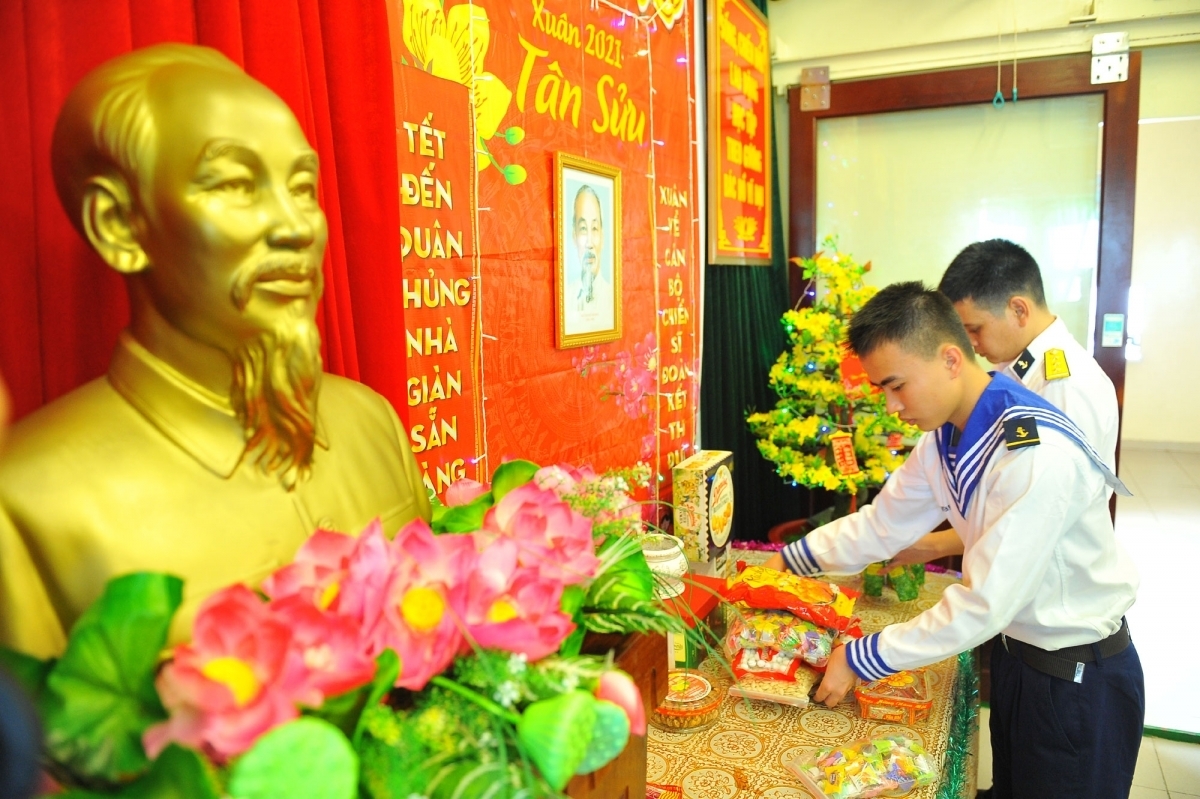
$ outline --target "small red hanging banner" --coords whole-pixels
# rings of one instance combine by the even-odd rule
[[[875,390],[871,384],[861,361],[857,355],[848,354],[843,357],[839,367],[843,389],[849,399],[857,399],[865,396]]]
[[[861,470],[858,465],[851,435],[845,432],[839,432],[830,435],[830,442],[833,452],[835,464],[842,475],[848,475],[857,473]]]

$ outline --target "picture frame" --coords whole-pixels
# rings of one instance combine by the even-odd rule
[[[567,349],[620,339],[622,335],[621,271],[622,174],[619,168],[563,152],[556,152],[554,160],[554,208],[555,246],[556,348]]]

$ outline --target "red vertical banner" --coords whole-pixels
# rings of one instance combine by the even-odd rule
[[[772,263],[771,198],[771,118],[769,33],[766,18],[746,0],[708,0],[709,108],[709,262],[723,264],[768,264]]]
[[[473,117],[475,248],[445,259],[422,256],[416,245],[433,250],[437,234],[417,240],[415,228],[466,228],[459,201],[460,172],[454,172],[454,208],[402,205],[400,223],[406,233],[405,276],[407,319],[411,376],[432,379],[463,355],[458,306],[446,303],[431,307],[414,293],[420,279],[469,275],[469,264],[478,264],[471,299],[478,311],[481,377],[474,385],[482,442],[479,480],[507,457],[588,465],[598,470],[645,465],[653,475],[649,494],[666,495],[673,464],[688,454],[696,438],[699,269],[693,5],[677,0],[387,0],[394,61],[401,65],[395,94],[408,122],[420,125],[431,112],[431,127],[446,131],[447,146],[462,128],[462,114]],[[556,341],[556,303],[570,273],[561,266],[581,257],[578,240],[556,235],[578,210],[571,201],[554,202],[567,171],[554,168],[558,154],[575,156],[620,173],[620,198],[601,203],[601,271],[620,252],[620,281],[612,296],[622,321],[616,337],[579,347]],[[453,404],[414,393],[410,398],[418,460],[439,492],[443,471],[465,456],[446,461],[441,454],[465,449],[464,412],[459,411],[459,439],[448,444],[440,429]],[[425,175],[432,159],[406,152],[408,132],[398,125],[402,170],[419,179],[451,173],[440,161]],[[445,353],[451,325],[461,351]],[[435,409],[440,443],[429,444]],[[462,397],[469,391],[463,365]],[[442,353],[435,352],[440,324]]]
[[[655,114],[652,119],[655,148],[652,164],[653,185],[649,214],[655,225],[654,258],[658,287],[658,455],[657,470],[665,486],[674,466],[692,454],[696,433],[699,370],[698,305],[699,300],[698,201],[696,190],[696,118],[692,106],[687,114]],[[658,90],[654,98],[694,97],[691,29],[683,29],[677,36],[651,38],[652,65]],[[678,157],[686,144],[687,158]]]
[[[479,266],[476,230],[475,135],[469,89],[411,67],[395,64],[397,148],[401,207],[402,286],[406,328],[404,345],[409,365],[407,388],[412,446],[427,487],[441,495],[449,484],[459,478],[479,479],[479,463],[484,444],[480,412],[482,400],[479,325]]]

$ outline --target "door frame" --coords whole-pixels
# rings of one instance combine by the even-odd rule
[[[1091,85],[1091,55],[1084,54],[1020,62],[1018,68],[1020,100],[1093,94],[1104,95],[1101,179],[1094,356],[1116,388],[1119,414],[1123,414],[1125,371],[1124,347],[1101,347],[1104,313],[1118,313],[1127,316],[1132,257],[1140,82],[1141,52],[1129,52],[1128,80],[1117,83]],[[996,90],[996,66],[979,67],[838,82],[832,83],[829,109],[801,111],[799,86],[789,86],[790,160],[789,254],[793,257],[808,257],[816,251],[816,132],[819,119],[984,103],[991,100]],[[806,284],[794,269],[789,279],[792,304],[799,304]],[[1002,67],[1002,86],[1012,86],[1013,64]]]

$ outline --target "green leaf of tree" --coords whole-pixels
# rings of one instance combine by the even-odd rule
[[[135,573],[110,580],[101,598],[85,612],[72,629],[64,655],[52,666],[39,704],[45,728],[46,747],[50,758],[85,780],[112,783],[125,782],[147,770],[149,763],[140,740],[146,728],[166,717],[153,684],[158,655],[166,643],[169,625],[182,597],[182,580],[169,574]]]
[[[298,796],[307,799],[354,799],[357,792],[358,759],[348,739],[333,725],[315,718],[303,717],[268,732],[234,764],[229,785],[229,794],[236,799],[293,799]]]

